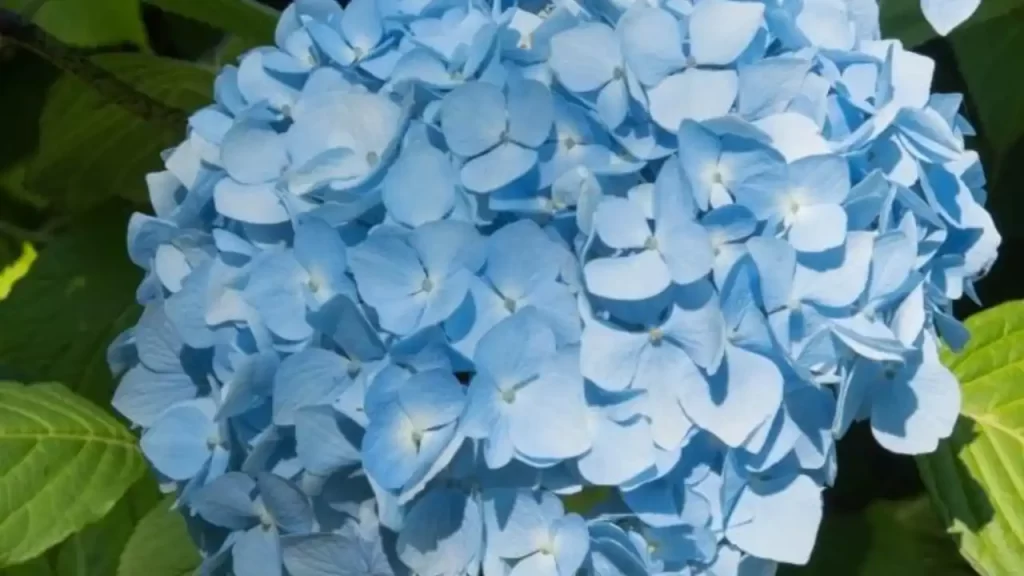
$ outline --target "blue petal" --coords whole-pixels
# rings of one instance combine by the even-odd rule
[[[798,252],[819,253],[829,251],[842,245],[846,238],[847,226],[847,215],[845,209],[836,204],[821,204],[801,207],[795,217],[788,234],[789,241]]]
[[[558,248],[536,223],[530,220],[521,220],[505,226],[488,237],[487,251],[486,275],[503,297],[517,301],[534,292],[540,285],[553,282],[558,277],[562,263],[561,254]]]
[[[507,103],[508,109],[508,137],[521,145],[532,148],[537,148],[547,140],[553,126],[554,114],[554,106],[551,94],[547,87],[537,81],[529,80],[511,82],[508,87]]]
[[[342,391],[342,387],[350,383],[343,358],[331,351],[313,348],[308,348],[289,357],[282,361],[274,379],[273,412],[273,421],[278,426],[293,426],[300,409],[306,406],[330,404]]]
[[[454,153],[464,157],[477,156],[498,144],[507,128],[506,99],[500,88],[483,82],[464,84],[447,95],[443,101],[441,109],[441,126],[449,148]]]
[[[602,415],[595,415],[594,434],[591,450],[579,458],[577,465],[583,478],[595,485],[616,486],[623,484],[640,476],[655,467],[656,455],[649,424],[643,419],[634,419],[627,423],[616,422]]]
[[[608,197],[599,204],[593,218],[593,225],[598,236],[604,244],[611,248],[619,249],[642,248],[651,236],[652,232],[646,217],[637,203],[618,197]]]
[[[636,254],[626,256],[599,258],[588,262],[584,268],[587,289],[594,295],[620,301],[636,301],[651,298],[665,291],[671,285],[672,279],[668,268],[658,252],[645,250]]]
[[[282,576],[283,572],[279,534],[275,529],[266,529],[260,525],[243,533],[235,543],[232,552],[233,566],[235,573],[256,576]]]
[[[117,411],[137,425],[148,427],[154,424],[165,410],[181,401],[190,400],[197,396],[199,388],[186,373],[156,373],[139,364],[126,372],[113,396],[112,405]]]
[[[462,168],[460,174],[463,185],[470,191],[483,194],[495,191],[508,185],[530,172],[536,166],[539,157],[536,151],[511,142],[507,142],[492,149],[486,153],[467,162]]]
[[[760,426],[776,413],[782,401],[783,377],[775,363],[761,355],[730,345],[721,368],[706,381],[700,378],[691,378],[686,381],[681,401],[688,417],[697,425],[713,434],[730,447],[741,447]]]
[[[352,421],[342,416],[332,406],[311,406],[302,409],[296,414],[295,423],[296,450],[299,459],[306,470],[313,474],[325,477],[336,470],[361,463],[359,448],[362,438],[362,430]]]
[[[614,31],[605,24],[595,23],[586,23],[561,32],[551,38],[551,54],[548,62],[559,82],[569,90],[578,93],[596,90],[612,80],[617,68],[622,68],[623,60],[619,47],[619,40]]]
[[[751,43],[763,24],[764,6],[758,3],[722,0],[698,3],[689,17],[690,43],[690,53],[698,65],[727,65],[736,60]]]
[[[520,313],[501,321],[483,336],[477,346],[474,361],[477,371],[493,379],[495,383],[502,387],[514,385],[536,377],[542,364],[555,354],[555,341],[553,332],[544,324],[536,314]]]
[[[402,487],[412,476],[419,465],[416,446],[411,436],[412,423],[399,409],[392,408],[371,419],[362,443],[363,464],[369,477],[386,489],[396,490]]]
[[[934,451],[940,440],[949,437],[957,420],[961,402],[961,392],[956,378],[938,359],[936,352],[932,349],[924,351],[924,359],[911,369],[904,382],[885,382],[876,389],[873,399],[871,422],[874,435],[881,445],[894,452],[904,454],[921,454]],[[922,346],[934,346],[932,340],[926,339]]]
[[[650,345],[649,336],[645,333],[635,333],[615,328],[596,320],[586,323],[581,340],[581,370],[583,375],[605,390],[614,391],[625,390],[632,385],[645,349]]]
[[[481,556],[483,540],[483,527],[479,504],[459,491],[448,489],[439,489],[429,493],[412,508],[398,536],[397,547],[398,557],[412,570],[421,574],[459,574],[466,570],[474,560]]]
[[[210,458],[211,448],[207,443],[217,433],[217,427],[212,421],[211,416],[195,404],[190,403],[173,407],[164,412],[142,437],[140,444],[144,453],[158,471],[169,478],[180,481],[188,480],[198,473]]]
[[[241,184],[231,179],[226,178],[219,181],[214,188],[213,195],[214,205],[218,213],[228,218],[242,222],[254,224],[278,224],[289,220],[290,216],[273,184],[263,184],[249,185]]]
[[[742,550],[757,557],[798,565],[806,564],[810,557],[822,516],[821,488],[808,476],[800,475],[793,478],[785,478],[748,485],[742,492],[734,505],[729,517],[726,535],[730,542]]]
[[[256,483],[264,506],[276,523],[284,532],[303,533],[310,531],[313,526],[313,512],[307,497],[295,484],[275,474],[268,472],[261,472],[257,477]]]
[[[756,266],[760,276],[759,280],[761,297],[765,309],[769,312],[773,312],[787,306],[791,301],[791,294],[796,268],[796,253],[790,245],[781,239],[762,237],[749,239],[747,248]]]
[[[432,370],[418,373],[410,377],[399,391],[399,402],[416,430],[424,431],[450,423],[462,413],[465,402],[464,389],[448,370]]]
[[[670,316],[661,327],[665,337],[680,346],[697,365],[711,373],[716,372],[725,354],[727,333],[725,321],[717,298],[711,298],[701,308],[691,309],[673,306]]]
[[[588,429],[588,411],[584,396],[584,382],[579,369],[580,363],[578,349],[566,348],[549,362],[537,366],[539,376],[517,392],[510,408],[510,436],[518,453],[532,460],[563,460],[580,455],[591,447],[591,440]]]
[[[384,181],[383,201],[389,215],[401,224],[413,227],[444,218],[453,208],[456,200],[456,176],[447,155],[426,143],[421,142],[405,148],[393,166],[389,169]]]
[[[345,38],[352,47],[364,55],[370,52],[382,39],[384,32],[380,14],[378,12],[378,3],[374,0],[352,0],[345,8],[340,22]]]
[[[731,70],[711,70],[692,68],[669,76],[648,92],[651,118],[661,127],[673,133],[678,130],[682,121],[688,119],[700,121],[724,115],[730,111],[738,94],[738,78],[736,72]]]
[[[253,501],[253,494],[256,486],[255,482],[249,475],[238,472],[229,472],[212,481],[200,490],[190,504],[194,512],[214,525],[235,530],[244,530],[254,525],[258,520]]]
[[[678,21],[669,11],[640,4],[633,4],[617,24],[617,30],[622,40],[622,49],[626,61],[641,83],[646,86],[656,85],[666,76],[683,68],[686,62],[682,48],[683,44]]]

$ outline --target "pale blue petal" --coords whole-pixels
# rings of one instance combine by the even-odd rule
[[[717,298],[711,298],[701,308],[691,309],[673,306],[670,316],[661,327],[665,337],[674,343],[678,344],[696,364],[710,373],[716,372],[725,354],[727,327]]]
[[[483,542],[483,525],[479,504],[459,491],[451,489],[441,489],[430,492],[411,509],[398,536],[397,551],[399,558],[416,573],[427,575],[459,574],[466,570],[472,561],[480,555]]]
[[[757,557],[793,564],[803,565],[809,560],[822,517],[821,488],[808,476],[801,475],[794,478],[786,478],[749,485],[743,490],[730,513],[725,535],[730,542],[742,550]]]
[[[669,219],[658,219],[655,237],[658,242],[658,250],[662,256],[674,282],[683,285],[693,283],[709,274],[715,261],[715,253],[708,231],[698,221],[685,217]]]
[[[581,370],[584,376],[602,388],[611,391],[622,391],[631,386],[638,371],[643,352],[649,344],[649,336],[645,333],[634,333],[612,327],[595,320],[585,325],[581,340]]]
[[[652,235],[647,219],[638,203],[617,197],[608,197],[599,204],[593,218],[593,225],[598,236],[605,245],[615,249],[642,248]]]
[[[678,20],[668,11],[638,3],[633,5],[618,22],[617,31],[622,40],[622,52],[629,67],[643,85],[650,86],[658,84],[664,77],[683,68],[686,62]]]
[[[499,87],[482,82],[464,84],[447,95],[442,103],[440,120],[443,132],[450,150],[456,154],[466,157],[476,156],[497,145],[507,128],[506,99]]]
[[[140,443],[143,452],[156,470],[170,479],[181,481],[190,479],[199,472],[210,458],[211,448],[208,444],[209,439],[215,436],[217,429],[210,416],[194,404],[185,404],[168,409],[142,436]]]
[[[787,306],[791,300],[791,294],[796,268],[796,253],[792,247],[783,240],[774,238],[762,237],[751,238],[747,243],[747,248],[756,266],[760,276],[759,281],[761,297],[765,308],[768,312],[773,312]]]
[[[790,164],[788,168],[791,187],[796,190],[800,201],[806,204],[839,204],[845,201],[850,191],[850,175],[849,164],[844,158],[834,155],[815,155],[802,158]]]
[[[329,404],[342,392],[342,387],[350,383],[345,360],[333,352],[321,349],[309,348],[290,356],[282,361],[274,379],[273,410],[273,421],[278,426],[293,426],[300,409],[306,406]]]
[[[618,423],[600,414],[593,414],[592,418],[597,420],[591,424],[595,432],[591,450],[579,458],[578,467],[580,474],[592,484],[603,486],[618,486],[631,480],[654,468],[656,461],[656,452],[651,435],[649,423],[642,419],[634,419],[628,423]]]
[[[558,573],[562,576],[576,574],[585,560],[589,551],[590,541],[587,525],[583,518],[575,514],[569,514],[554,521],[551,527],[553,534],[553,551],[558,568]]]
[[[277,224],[289,221],[290,215],[280,197],[272,184],[245,185],[228,178],[219,181],[214,187],[213,195],[214,205],[218,213],[228,218],[242,222],[254,224]]]
[[[521,220],[503,227],[491,235],[487,243],[486,276],[503,297],[517,301],[527,296],[541,285],[554,282],[560,271],[562,259],[558,248],[533,220]]]
[[[179,402],[196,398],[199,388],[186,373],[156,373],[141,365],[137,365],[125,373],[113,397],[112,404],[117,411],[137,425],[148,427],[153,425],[162,412]]]
[[[788,233],[788,240],[798,252],[813,253],[819,253],[829,251],[842,245],[846,238],[847,226],[847,215],[845,209],[837,204],[821,204],[801,207],[795,216]]]
[[[253,495],[256,485],[254,480],[249,475],[239,472],[230,472],[219,477],[199,490],[190,504],[195,513],[214,525],[235,530],[244,530],[253,526],[258,520],[253,501]]]
[[[391,409],[371,419],[362,443],[363,462],[367,475],[385,489],[396,490],[400,488],[409,480],[416,470],[418,465],[416,448],[411,436],[412,425],[408,418],[397,409]]]
[[[518,453],[535,460],[562,460],[578,456],[591,448],[591,440],[588,429],[588,411],[584,397],[584,382],[580,372],[579,350],[571,348],[562,350],[552,361],[539,366],[539,377],[517,392],[511,409],[510,426],[510,435]]]
[[[331,406],[310,406],[299,411],[296,416],[295,423],[296,451],[299,459],[305,469],[313,474],[325,477],[338,469],[360,464],[361,460],[359,449],[362,438],[362,431],[356,423],[341,415]]]
[[[762,424],[774,416],[782,402],[783,378],[779,368],[770,359],[755,353],[730,345],[725,356],[725,362],[717,373],[710,376],[708,380],[693,378],[686,380],[681,400],[687,415],[694,423],[713,434],[730,447],[741,447]]]
[[[727,65],[736,60],[750,44],[762,26],[765,7],[759,3],[724,0],[711,0],[698,3],[689,17],[690,45],[690,53],[698,65]]]
[[[957,420],[961,403],[961,393],[956,377],[939,361],[934,350],[924,351],[925,359],[908,374],[906,382],[884,382],[875,389],[871,414],[871,423],[874,436],[882,446],[894,452],[904,454],[922,454],[934,451],[940,440],[949,437]],[[923,346],[933,346],[932,340],[926,339]]]
[[[454,207],[456,198],[456,174],[447,155],[426,143],[418,143],[405,148],[397,160],[389,169],[384,179],[382,199],[390,217],[407,226],[414,227],[444,218]]]
[[[622,301],[635,301],[648,299],[664,292],[671,284],[671,273],[658,252],[646,250],[639,253],[626,256],[601,258],[588,262],[583,269],[588,291],[597,296]]]
[[[554,334],[536,314],[526,313],[519,313],[502,320],[481,338],[473,358],[477,372],[489,376],[500,388],[504,389],[536,377],[540,370],[541,365],[554,355],[556,347]]]
[[[232,178],[243,184],[257,184],[275,180],[282,174],[289,163],[289,159],[283,136],[275,131],[272,127],[259,123],[243,121],[235,124],[225,135],[221,150],[221,163]]]
[[[313,514],[311,506],[307,497],[297,485],[275,474],[268,472],[263,472],[257,475],[256,483],[264,506],[279,528],[285,532],[298,533],[309,532],[313,526]]]
[[[738,78],[736,72],[731,70],[710,70],[691,68],[666,78],[656,86],[650,89],[648,93],[651,117],[662,128],[674,133],[679,129],[682,121],[688,119],[702,121],[727,114],[732,108],[738,93]]]
[[[526,148],[511,142],[507,142],[468,162],[462,168],[460,174],[463,185],[470,191],[482,194],[492,192],[512,183],[529,172],[536,166],[538,159],[538,153],[534,150]]]
[[[353,0],[346,5],[340,21],[341,29],[344,33],[346,41],[359,53],[368,54],[381,40],[384,33],[381,17],[378,12],[378,0]]]
[[[249,576],[282,576],[283,570],[279,535],[276,529],[266,529],[260,525],[247,531],[238,538],[232,549],[232,556],[234,573]]]
[[[462,412],[466,402],[464,389],[449,371],[441,370],[433,370],[414,374],[405,383],[399,391],[399,403],[416,430],[424,431],[448,424],[456,419]]]
[[[551,94],[547,87],[537,81],[529,80],[518,80],[510,83],[507,90],[508,137],[515,142],[530,148],[537,148],[546,141],[552,130],[554,118],[554,106]]]
[[[616,70],[623,66],[623,60],[619,45],[619,40],[613,29],[602,23],[586,23],[558,33],[551,38],[551,54],[548,62],[559,82],[572,92],[588,92],[596,90],[612,80]]]

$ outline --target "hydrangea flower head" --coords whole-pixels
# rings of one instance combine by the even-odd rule
[[[983,205],[985,183],[978,156],[963,145],[970,132],[955,95],[930,94],[934,63],[878,36],[877,8],[830,0],[783,4],[726,0],[353,0],[298,0],[282,14],[275,45],[253,50],[217,77],[216,102],[192,116],[185,141],[165,155],[166,170],[148,177],[155,216],[134,216],[129,227],[129,255],[146,273],[137,295],[146,312],[111,348],[112,365],[126,369],[113,405],[143,430],[142,449],[169,490],[175,491],[204,555],[203,573],[248,576],[611,576],[762,574],[809,559],[822,515],[822,492],[837,475],[835,443],[855,420],[868,420],[878,442],[899,454],[925,453],[950,434],[959,408],[958,382],[938,361],[938,342],[960,347],[967,336],[950,309],[993,264],[1001,239]],[[570,505],[581,492],[606,494],[600,505],[583,511]]]

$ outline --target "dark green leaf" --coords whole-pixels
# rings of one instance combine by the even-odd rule
[[[118,333],[133,323],[138,314],[133,295],[141,275],[125,254],[126,211],[118,205],[108,205],[83,216],[67,234],[56,239],[43,249],[30,274],[16,285],[9,297],[0,304],[0,361],[26,381],[58,380],[103,407],[109,403],[114,387],[105,359],[106,348]]]
[[[274,30],[279,16],[276,11],[254,0],[145,0],[149,3],[166,11],[178,14],[207,24],[245,39],[253,46],[272,43]]]
[[[880,6],[881,10],[880,15],[883,37],[888,38],[899,38],[908,47],[917,46],[937,37],[937,33],[923,17],[920,0],[881,0]],[[983,0],[978,9],[958,30],[973,27],[1004,15],[1024,6],[1023,0]]]
[[[990,576],[1019,574],[1024,563],[1024,390],[1020,378],[1024,362],[1024,300],[996,306],[966,320],[973,339],[959,355],[944,350],[943,359],[960,380],[963,399],[960,420],[951,438],[943,442],[935,453],[918,458],[923,479],[937,503],[942,519],[959,541],[962,554],[983,574]]]
[[[49,91],[39,124],[39,151],[29,162],[26,185],[71,210],[86,209],[114,195],[141,201],[145,198],[145,174],[161,168],[160,152],[178,143],[184,135],[185,127],[152,121],[101,94],[75,76],[65,74]],[[117,54],[93,57],[93,62],[131,85],[148,97],[181,110],[194,110],[211,101],[213,74],[211,70],[182,62],[135,54]]]
[[[143,574],[150,576],[182,576],[191,575],[200,564],[201,559],[191,538],[180,512],[171,508],[175,498],[168,497],[157,504],[139,524],[129,540],[121,559],[118,576],[135,576]]]
[[[810,563],[804,567],[785,566],[779,572],[779,576],[972,576],[971,568],[959,557],[954,541],[944,532],[926,496],[906,501],[877,501],[859,513],[826,514]]]
[[[126,44],[147,47],[147,38],[141,15],[140,0],[0,0],[0,8],[14,11],[30,20],[63,42],[73,46],[90,47]]]

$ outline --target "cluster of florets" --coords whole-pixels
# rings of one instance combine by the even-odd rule
[[[1000,239],[984,207],[984,179],[977,155],[963,147],[970,128],[958,114],[961,97],[929,93],[934,63],[879,37],[876,6],[825,0],[783,3],[727,0],[503,2],[476,0],[356,0],[344,9],[333,0],[299,0],[282,15],[274,47],[256,49],[219,74],[215,103],[192,116],[186,141],[165,155],[166,170],[148,178],[155,216],[135,215],[129,227],[130,256],[147,274],[137,294],[146,312],[111,348],[111,363],[124,377],[113,404],[143,430],[141,448],[167,486],[175,490],[212,574],[317,576],[612,576],[761,574],[808,559],[822,515],[822,490],[836,475],[835,442],[855,420],[869,420],[878,442],[897,453],[926,453],[951,432],[960,405],[957,381],[937,360],[938,338],[955,347],[967,337],[949,308],[993,262]]]

